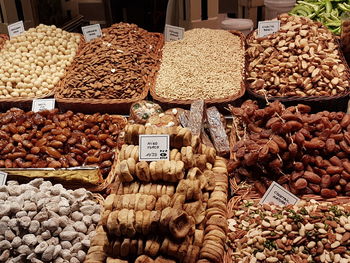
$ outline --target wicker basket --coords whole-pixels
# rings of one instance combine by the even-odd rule
[[[150,89],[150,93],[154,100],[154,101],[158,103],[165,109],[180,107],[189,109],[191,104],[195,99],[182,100],[165,98],[158,95],[157,94],[155,89],[156,77],[153,84]],[[225,107],[230,103],[232,104],[244,95],[246,86],[245,81],[245,76],[246,66],[245,64],[242,71],[242,75],[241,88],[237,94],[232,95],[226,98],[214,99],[209,99],[205,100],[206,104],[212,106],[216,106],[221,109]],[[241,32],[232,30],[228,31],[235,35],[240,37],[241,41],[242,48],[244,49],[245,45],[245,36]]]
[[[250,83],[247,81],[246,89],[248,96],[252,99],[257,100],[260,106],[266,105],[267,101],[273,101],[278,100],[287,106],[290,106],[299,104],[303,104],[311,106],[313,110],[322,111],[322,110],[335,111],[345,111],[347,106],[348,98],[350,93],[350,89],[344,93],[333,96],[308,96],[304,97],[298,96],[268,96],[266,97],[262,95],[257,94],[251,87]],[[350,69],[347,63],[343,54],[339,40],[335,35],[334,37],[339,47],[339,54],[340,58],[345,66],[345,69],[347,73],[348,79],[350,79]],[[247,50],[250,41],[254,36],[256,34],[257,30],[250,32],[246,38],[246,48]],[[247,70],[249,65],[248,56],[246,56],[246,60]],[[246,79],[250,76],[246,75]],[[278,34],[277,32],[273,34]],[[248,74],[248,71],[245,72]]]
[[[65,110],[69,110],[87,113],[95,112],[112,113],[124,114],[128,114],[131,106],[133,103],[146,98],[148,94],[150,88],[155,82],[155,74],[147,76],[147,84],[144,88],[142,93],[137,98],[127,99],[92,99],[66,98],[60,94],[60,90],[64,90],[64,78],[60,83],[56,93],[55,98],[58,104],[60,109]],[[158,38],[158,45],[156,49],[158,52],[157,56],[161,56],[161,50],[164,44],[164,38],[162,34],[156,33],[151,33],[154,37]]]
[[[13,107],[15,107],[20,108],[27,111],[31,110],[32,104],[33,99],[41,99],[53,97],[56,88],[57,88],[57,84],[56,86],[50,93],[41,96],[35,97],[16,97],[10,98],[0,99],[0,111],[5,111]],[[78,47],[77,51],[77,55],[79,53],[83,46],[85,41],[83,35],[79,34],[78,35],[80,36],[81,40]]]

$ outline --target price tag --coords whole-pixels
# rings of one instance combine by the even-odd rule
[[[273,20],[269,21],[260,21],[258,24],[258,36],[259,38],[264,37],[270,34],[278,32],[280,28],[280,20]]]
[[[169,25],[165,25],[165,41],[174,41],[183,39],[185,30],[184,28]]]
[[[34,99],[32,105],[32,110],[33,112],[37,112],[45,110],[51,110],[55,108],[55,99]]]
[[[17,36],[21,34],[25,31],[23,21],[18,21],[18,22],[8,25],[8,30],[10,38],[15,37],[13,36]]]
[[[101,29],[100,24],[93,24],[88,26],[82,27],[82,31],[86,41],[88,42],[94,39],[102,36],[102,32]]]
[[[5,172],[0,171],[0,184],[1,186],[6,184],[7,176],[8,174]]]
[[[259,204],[267,204],[272,203],[276,205],[283,206],[289,205],[289,204],[293,205],[297,203],[300,199],[294,195],[277,183],[273,182],[267,190],[266,192],[260,201]]]
[[[142,161],[150,161],[165,160],[169,160],[169,135],[140,135],[139,138],[139,160]]]

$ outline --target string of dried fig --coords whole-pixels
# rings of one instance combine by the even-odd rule
[[[235,168],[235,175],[239,178],[258,178],[259,182],[255,184],[260,193],[264,193],[273,179],[295,194],[319,194],[323,197],[330,198],[340,195],[350,195],[350,163],[349,159],[350,149],[350,115],[340,112],[331,112],[325,111],[314,114],[309,113],[311,108],[303,104],[286,108],[280,103],[276,101],[269,104],[265,109],[259,109],[255,102],[248,100],[239,108],[230,108],[233,115],[240,120],[241,124],[246,126],[246,136],[233,146],[235,161],[231,164]]]
[[[119,151],[115,172],[117,177],[122,183],[117,192],[107,197],[104,206],[105,210],[102,216],[102,224],[105,230],[100,232],[101,240],[92,240],[92,247],[89,251],[86,262],[102,262],[106,259],[119,258],[136,262],[144,262],[140,259],[145,258],[153,262],[152,258],[159,256],[176,259],[176,262],[197,262],[197,259],[208,260],[212,262],[222,262],[227,230],[227,194],[228,188],[226,160],[216,156],[215,149],[201,144],[198,136],[193,136],[188,128],[176,127],[149,127],[135,124],[125,126],[125,142],[131,145],[124,144]],[[138,138],[139,134],[169,134],[171,149],[169,161],[165,160],[147,162],[138,160]],[[110,236],[109,240],[104,239],[104,235]]]

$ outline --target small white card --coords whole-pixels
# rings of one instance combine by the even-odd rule
[[[174,41],[183,39],[185,30],[184,28],[180,27],[173,26],[169,25],[165,25],[165,41]]]
[[[280,20],[273,20],[269,21],[262,21],[258,22],[258,36],[259,38],[264,37],[270,34],[278,32],[280,28]]]
[[[15,37],[13,36],[17,36],[21,34],[25,31],[23,21],[18,21],[18,22],[8,25],[8,30],[10,38]]]
[[[34,99],[32,105],[32,110],[33,112],[37,112],[45,110],[51,110],[55,108],[55,99]]]
[[[170,146],[169,139],[170,141],[169,135],[139,135],[139,160],[142,161],[150,161],[165,160],[169,160]]]
[[[93,24],[88,26],[82,27],[82,31],[86,41],[88,42],[96,38],[98,38],[102,36],[102,32],[101,29],[100,24]]]
[[[0,186],[1,186],[6,184],[7,176],[8,174],[5,172],[0,171]]]
[[[300,199],[291,193],[283,187],[274,181],[267,190],[266,192],[260,201],[259,204],[267,204],[272,203],[276,205],[283,206],[289,205],[289,204],[293,205],[297,203]]]

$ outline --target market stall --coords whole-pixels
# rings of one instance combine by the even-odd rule
[[[151,33],[135,25],[121,23],[102,29],[101,34],[91,39],[50,26],[41,25],[12,38],[0,37],[0,262],[108,263],[147,262],[153,263],[314,262],[350,262],[349,246],[350,242],[350,115],[346,113],[349,91],[350,71],[343,54],[341,42],[329,29],[337,33],[338,29],[328,20],[346,12],[347,5],[339,2],[310,3],[306,1],[300,1],[292,13],[309,17],[282,14],[264,28],[268,31],[278,25],[276,29],[266,34],[263,26],[246,37],[239,32],[208,29],[187,30],[179,40],[164,42],[163,34]],[[38,108],[32,100],[48,97],[56,103],[55,107],[44,102]]]

